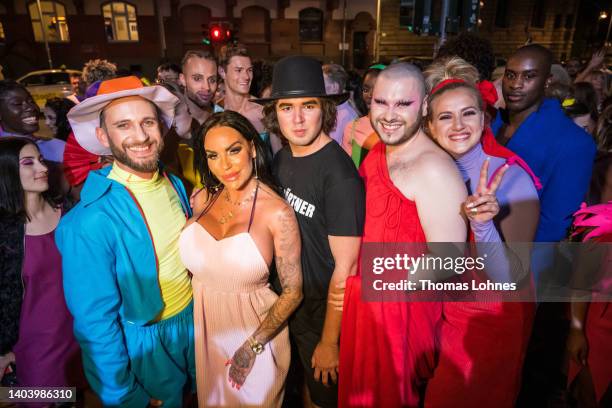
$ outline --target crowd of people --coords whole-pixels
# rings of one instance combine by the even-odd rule
[[[498,281],[522,280],[534,294],[548,269],[546,253],[520,260],[511,250],[511,243],[608,242],[612,239],[612,99],[608,94],[605,52],[597,52],[584,68],[570,60],[565,67],[555,63],[552,52],[539,44],[524,45],[509,56],[498,79],[491,43],[466,32],[445,43],[430,66],[421,67],[402,60],[374,64],[360,75],[306,56],[285,57],[274,64],[254,60],[243,45],[229,44],[217,56],[206,50],[187,51],[180,64],[164,63],[157,68],[155,82],[121,72],[108,60],[91,60],[73,80],[73,96],[48,99],[42,112],[54,138],[38,136],[40,110],[25,87],[9,79],[0,81],[0,365],[1,385],[21,387],[77,387],[81,407],[86,393],[94,394],[103,406],[140,407],[155,406],[454,407],[609,406],[612,402],[612,311],[609,307],[609,280],[596,292],[604,297],[563,303],[490,299],[367,300],[363,249],[371,244],[434,243],[498,244],[487,260]]]

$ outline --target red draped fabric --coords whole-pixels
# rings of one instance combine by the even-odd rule
[[[441,311],[441,304],[430,302],[362,302],[361,297],[361,273],[347,280],[341,334],[340,359],[339,407],[418,407],[421,400],[424,387],[433,374],[435,363],[435,333]],[[426,242],[425,235],[421,227],[415,203],[405,198],[389,178],[385,156],[385,145],[379,142],[370,152],[360,169],[366,188],[366,217],[363,242]]]

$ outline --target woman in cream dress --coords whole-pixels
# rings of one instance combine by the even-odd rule
[[[267,168],[265,146],[248,120],[238,113],[227,111],[214,114],[203,126],[194,142],[195,164],[205,188],[194,197],[194,217],[185,228],[180,239],[180,251],[183,262],[193,275],[194,317],[197,381],[199,406],[278,406],[282,404],[285,380],[291,355],[286,321],[302,299],[302,284],[299,231],[293,210],[277,193]],[[279,297],[268,285],[269,269],[274,258],[283,291]]]

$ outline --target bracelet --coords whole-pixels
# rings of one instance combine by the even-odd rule
[[[257,355],[261,354],[264,350],[264,346],[256,340],[255,340],[252,336],[247,339],[247,341],[251,350]]]
[[[578,330],[582,331],[584,330],[584,326],[583,322],[579,319],[575,318],[571,318],[570,325],[570,329]]]

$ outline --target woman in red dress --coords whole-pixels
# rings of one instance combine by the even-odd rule
[[[539,217],[539,203],[536,187],[539,183],[526,164],[515,155],[497,145],[490,130],[484,124],[485,100],[490,93],[482,92],[486,85],[476,85],[479,77],[476,69],[461,58],[456,57],[433,63],[425,73],[428,84],[432,90],[428,97],[429,107],[426,121],[429,135],[454,158],[471,195],[467,201],[479,203],[488,196],[493,206],[478,205],[465,210],[471,230],[470,239],[484,249],[488,256],[486,263],[488,279],[515,282],[514,274],[501,274],[504,265],[514,266],[526,276],[525,282],[530,283],[529,270],[523,270],[522,265],[529,265],[528,256],[513,262],[501,242],[529,242],[533,240]],[[534,310],[533,303],[503,302],[496,293],[476,294],[476,301],[443,301],[441,322],[438,335],[439,352],[438,361],[433,378],[428,384],[424,402],[426,407],[513,407],[518,394],[525,350],[530,333]],[[469,280],[484,278],[466,274]],[[488,169],[494,174],[489,178]]]

